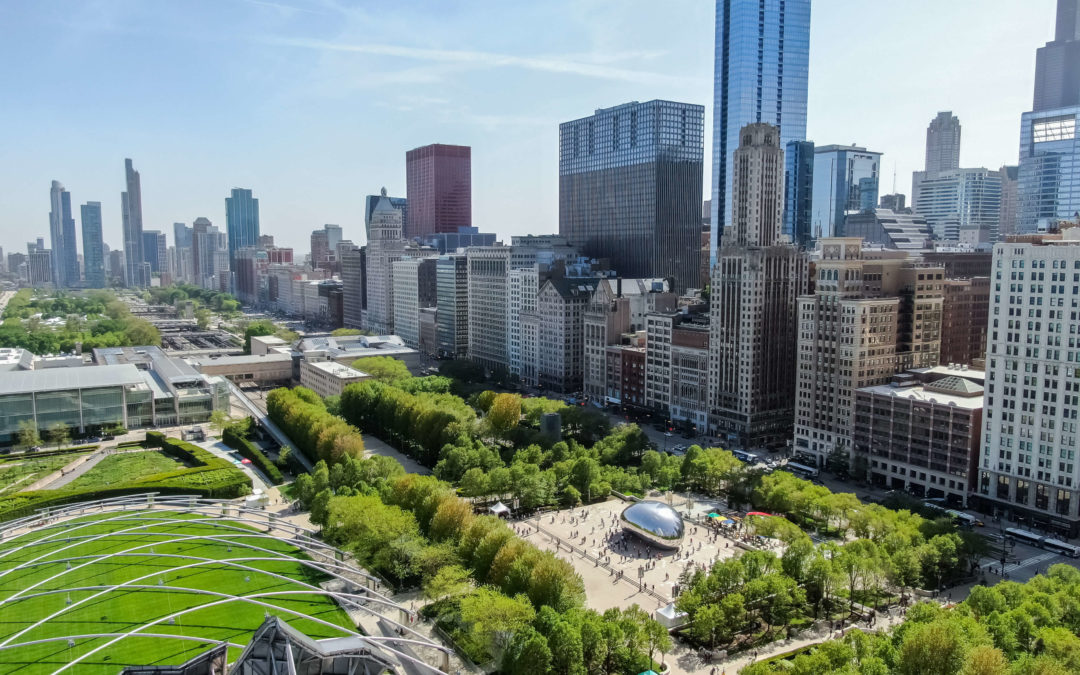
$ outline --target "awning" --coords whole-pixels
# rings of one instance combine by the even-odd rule
[[[718,513],[712,512],[708,514],[709,519],[710,518],[720,518],[720,516]]]
[[[726,525],[731,525],[735,524],[735,521],[729,518],[724,518],[726,519],[720,520],[721,524]]]
[[[510,514],[511,510],[504,504],[500,501],[495,504],[488,509],[492,514],[499,515]]]

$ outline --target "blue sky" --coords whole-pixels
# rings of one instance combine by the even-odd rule
[[[352,240],[362,242],[362,200],[383,186],[403,197],[405,150],[437,141],[473,146],[473,224],[504,236],[558,231],[557,124],[625,101],[661,98],[706,104],[706,158],[711,153],[714,2],[710,0],[424,0],[0,0],[0,231],[4,251],[25,250],[25,241],[48,234],[49,183],[59,179],[72,193],[73,204],[102,201],[106,243],[119,247],[123,158],[131,157],[142,174],[145,229],[172,231],[172,223],[205,216],[224,228],[224,199],[232,187],[251,187],[260,201],[262,231],[306,253],[309,232],[325,223],[339,223]],[[963,122],[962,165],[995,167],[1016,161],[1020,114],[1031,106],[1035,50],[1053,36],[1053,0],[815,0],[812,21],[808,137],[819,143],[856,143],[884,153],[882,188],[910,192],[910,174],[923,162],[925,126],[938,110],[953,110]]]

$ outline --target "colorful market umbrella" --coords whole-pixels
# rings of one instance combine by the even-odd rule
[[[749,512],[748,511],[747,516],[756,516],[769,517],[773,517],[773,514],[771,514],[763,512]]]
[[[709,518],[718,518],[721,516],[720,515],[714,512],[710,512],[708,515]]]

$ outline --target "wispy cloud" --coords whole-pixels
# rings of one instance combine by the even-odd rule
[[[445,64],[453,64],[475,68],[517,68],[534,71],[578,76],[598,79],[649,84],[680,82],[685,79],[681,76],[617,67],[601,63],[555,56],[531,57],[480,51],[431,49],[385,44],[360,44],[285,37],[267,37],[260,40],[267,44],[327,52],[349,53],[393,57]],[[634,53],[635,57],[644,53]]]
[[[276,10],[283,14],[290,15],[296,13],[301,13],[317,15],[327,15],[331,12],[321,10],[313,9],[309,7],[303,7],[270,0],[236,0],[245,4]]]

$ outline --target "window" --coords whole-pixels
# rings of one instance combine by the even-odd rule
[[[1034,143],[1068,140],[1075,138],[1076,122],[1076,116],[1061,116],[1034,122],[1032,127],[1033,139]]]

